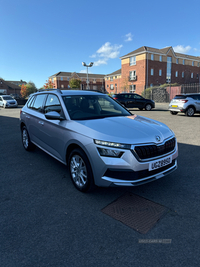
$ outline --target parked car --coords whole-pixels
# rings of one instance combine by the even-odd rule
[[[193,94],[184,94],[176,95],[172,100],[169,105],[169,108],[170,112],[172,115],[176,115],[180,112],[184,113],[188,116],[190,117],[194,115],[196,113],[200,113],[200,93],[195,93]]]
[[[18,104],[16,100],[14,99],[9,95],[0,95],[0,106],[5,108],[10,107],[18,107]]]
[[[139,110],[143,110],[144,109],[149,111],[153,108],[155,108],[155,103],[154,101],[149,99],[145,99],[145,98],[137,94],[133,93],[119,93],[121,94],[117,94],[113,95],[113,98],[125,106],[125,107],[130,108],[139,108]]]
[[[34,93],[20,112],[20,127],[23,147],[28,151],[32,150],[37,146],[61,162],[68,166],[72,182],[77,189],[83,192],[90,190],[95,186],[134,186],[149,182],[160,178],[174,171],[177,167],[177,162],[178,150],[176,138],[174,134],[167,126],[160,122],[137,115],[133,115],[121,105],[106,94],[88,91],[68,90],[53,90]]]

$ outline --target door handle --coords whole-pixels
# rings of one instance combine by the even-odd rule
[[[30,119],[30,116],[26,115],[26,118],[29,119]]]

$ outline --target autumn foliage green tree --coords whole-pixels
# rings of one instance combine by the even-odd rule
[[[21,90],[20,93],[23,98],[26,98],[27,94],[27,89],[26,85],[22,84],[21,86]]]
[[[69,81],[69,84],[70,88],[80,88],[81,80],[73,78]]]
[[[31,94],[37,91],[37,89],[34,83],[30,81],[30,82],[26,84],[22,84],[20,93],[23,98],[25,98],[29,96]]]
[[[54,88],[54,83],[53,83],[49,80],[47,81],[46,82],[43,87],[45,89],[50,89]]]

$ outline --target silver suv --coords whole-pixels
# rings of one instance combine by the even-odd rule
[[[178,151],[177,142],[174,133],[164,124],[151,119],[132,114],[116,101],[107,95],[101,93],[88,91],[58,90],[52,90],[35,93],[31,96],[26,104],[22,109],[20,115],[20,125],[23,147],[28,151],[33,150],[36,146],[66,165],[68,165],[69,172],[74,185],[79,191],[86,192],[95,186],[134,186],[149,182],[160,178],[174,171],[177,167],[177,161]]]
[[[174,99],[170,102],[169,107],[169,109],[172,115],[176,115],[180,112],[186,113],[185,114],[190,117],[194,115],[196,113],[200,113],[200,93],[195,93],[193,94],[186,94],[176,95]]]

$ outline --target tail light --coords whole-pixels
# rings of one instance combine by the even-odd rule
[[[117,97],[113,97],[113,99],[117,100]]]
[[[189,101],[187,100],[181,100],[181,102],[185,103]]]

